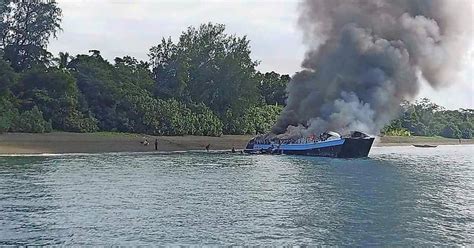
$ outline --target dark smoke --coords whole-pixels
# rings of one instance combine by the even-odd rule
[[[304,70],[295,74],[287,88],[288,94],[287,105],[272,131],[277,134],[297,132],[301,134],[318,133],[328,130],[333,130],[345,133],[351,130],[357,130],[376,135],[384,125],[397,116],[400,104],[404,100],[413,100],[418,94],[421,84],[425,81],[435,88],[455,83],[461,60],[472,40],[473,28],[473,3],[469,0],[305,0],[300,6],[301,13],[299,22],[304,32],[304,39],[309,48],[302,64]]]

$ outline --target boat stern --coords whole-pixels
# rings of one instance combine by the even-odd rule
[[[343,145],[338,155],[339,158],[357,158],[368,157],[371,148],[375,139],[375,138],[364,134],[359,132],[354,132],[350,137],[344,138],[345,140]]]

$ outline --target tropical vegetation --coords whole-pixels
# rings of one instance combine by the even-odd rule
[[[421,136],[440,136],[450,138],[460,138],[469,139],[473,138],[474,124],[474,110],[470,109],[448,110],[432,102],[429,99],[425,98],[411,104],[406,101],[401,107],[401,114],[399,118],[394,120],[381,131],[387,135],[406,136],[412,135]]]
[[[74,132],[93,132],[98,131],[140,133],[159,135],[197,135],[218,136],[224,134],[251,134],[268,132],[285,105],[286,86],[290,79],[290,75],[281,75],[275,72],[260,73],[257,69],[259,62],[251,59],[251,51],[248,38],[227,34],[224,25],[208,23],[186,29],[175,42],[170,38],[164,38],[156,45],[149,48],[149,61],[141,61],[129,56],[117,57],[111,62],[102,57],[99,50],[90,50],[88,54],[71,55],[65,51],[55,56],[47,50],[48,42],[61,31],[62,11],[54,0],[23,1],[19,0],[0,0],[0,132],[31,132],[40,133],[55,130]],[[425,100],[414,104],[402,105],[401,118],[394,121],[383,130],[384,134],[399,135],[439,135],[447,137],[457,137],[472,138],[474,110],[447,110]]]

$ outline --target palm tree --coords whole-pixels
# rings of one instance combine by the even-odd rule
[[[73,57],[68,54],[70,53],[64,52],[66,53],[61,52],[60,51],[59,56],[60,57],[54,58],[54,61],[57,65],[59,69],[66,69],[69,63],[72,58]]]

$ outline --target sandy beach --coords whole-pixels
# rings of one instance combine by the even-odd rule
[[[150,152],[154,151],[154,143],[156,138],[158,141],[158,151],[177,151],[204,150],[206,145],[210,144],[211,150],[230,150],[233,146],[236,149],[243,149],[248,141],[253,136],[249,135],[226,135],[219,137],[195,136],[154,136],[135,134],[111,133],[76,133],[54,132],[43,134],[13,133],[0,134],[0,154],[33,154],[56,153],[94,153],[117,152]],[[436,137],[415,137],[378,137],[374,145],[377,146],[403,146],[415,144],[450,145],[455,145],[459,144],[459,140]],[[460,144],[474,144],[474,139],[469,140],[462,140]],[[146,138],[150,144],[146,147],[141,143]]]
[[[243,148],[251,136],[239,135],[224,136],[218,137],[196,136],[155,136],[135,134],[115,133],[76,133],[54,132],[52,133],[38,134],[16,133],[8,133],[0,135],[0,154],[30,154],[53,153],[94,153],[117,152],[150,152],[155,150],[154,144],[156,138],[158,141],[158,151],[177,151],[204,150],[206,145],[210,144],[211,150],[221,150],[230,149],[234,146],[237,150]],[[146,146],[141,143],[146,139],[150,144]]]

